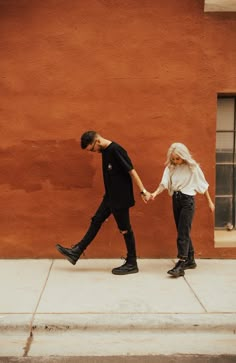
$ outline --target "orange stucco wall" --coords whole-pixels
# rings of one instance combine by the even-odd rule
[[[171,142],[178,141],[186,143],[201,166],[210,185],[210,192],[214,197],[215,179],[215,148],[216,98],[218,92],[236,92],[236,14],[204,14],[204,1],[186,0],[157,1],[153,0],[86,0],[48,1],[10,0],[0,2],[0,121],[1,125],[0,142],[0,258],[35,257],[59,257],[54,247],[55,243],[62,242],[66,245],[77,242],[86,230],[90,219],[97,207],[103,194],[103,186],[99,155],[86,153],[80,149],[80,134],[89,129],[95,129],[105,137],[121,143],[127,150],[147,189],[153,191],[159,182],[163,171],[166,152]],[[171,257],[176,255],[175,230],[172,214],[170,197],[165,192],[154,202],[146,205],[140,200],[139,191],[135,189],[136,205],[131,212],[133,228],[136,236],[138,255],[142,257]],[[215,249],[213,240],[214,222],[203,196],[198,196],[192,235],[197,257],[236,257],[236,249]],[[105,224],[94,242],[87,251],[87,257],[118,257],[125,253],[124,242],[111,217]]]

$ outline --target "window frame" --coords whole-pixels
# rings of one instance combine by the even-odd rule
[[[236,94],[220,94],[220,92],[217,96],[217,111],[218,109],[218,100],[221,99],[229,99],[229,98],[233,99],[234,108],[233,111],[234,112],[233,117],[233,130],[225,129],[217,129],[217,124],[216,127],[216,137],[218,133],[219,134],[227,133],[232,134],[233,138],[232,152],[231,157],[232,155],[232,161],[230,162],[221,162],[217,161],[217,158],[216,159],[216,172],[217,170],[217,165],[222,165],[231,164],[232,166],[232,204],[230,213],[232,214],[232,225],[234,230],[236,230],[236,194],[236,187],[235,183],[236,179]],[[215,226],[215,230],[222,230],[227,229],[227,224],[225,227],[221,226],[216,226],[216,223]],[[216,191],[217,189],[217,175],[216,173]],[[217,157],[217,144],[216,146],[216,156]],[[216,193],[216,197],[217,199],[217,195]]]

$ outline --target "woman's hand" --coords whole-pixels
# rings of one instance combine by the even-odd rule
[[[213,202],[211,201],[209,201],[209,207],[212,213],[214,213],[215,209],[215,206]]]
[[[150,194],[150,198],[153,202],[155,200],[157,193],[154,192]]]

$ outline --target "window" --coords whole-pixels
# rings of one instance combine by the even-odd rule
[[[236,206],[236,153],[235,147],[236,139],[236,96],[219,96],[217,104],[217,117],[216,140],[216,201],[215,224],[215,229],[223,229],[227,228],[232,229],[236,228],[235,212]]]

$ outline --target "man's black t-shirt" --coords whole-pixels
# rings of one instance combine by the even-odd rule
[[[133,168],[132,163],[125,149],[113,141],[106,149],[102,150],[102,159],[103,175],[106,195],[105,196],[108,200],[112,210],[116,209],[129,208],[135,204],[134,198],[133,191],[132,179],[129,173]]]

